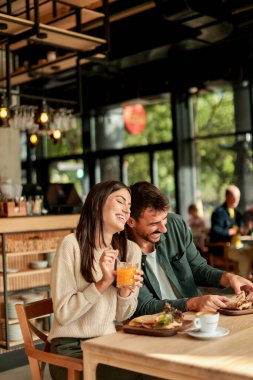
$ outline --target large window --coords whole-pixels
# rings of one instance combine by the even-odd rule
[[[252,180],[253,176],[252,165],[252,142],[249,134],[240,129],[240,124],[242,121],[238,118],[236,127],[234,95],[232,87],[226,87],[226,88],[211,92],[207,92],[192,96],[193,123],[195,151],[195,160],[197,172],[197,194],[199,194],[203,202],[204,208],[209,219],[213,208],[224,201],[224,191],[226,186],[233,183],[237,185],[244,193],[244,204],[241,199],[241,207],[242,212],[246,206],[245,196],[252,192]]]
[[[233,95],[233,91],[231,87],[223,89],[219,89],[211,91],[206,91],[200,92],[196,95],[192,96],[192,104],[194,123],[194,134],[198,136],[207,136],[224,133],[231,133],[235,131],[235,120],[234,116]]]
[[[140,146],[171,141],[172,139],[172,123],[170,101],[169,95],[160,99],[153,103],[145,105],[145,103],[148,103],[148,99],[144,104],[144,108],[146,112],[146,126],[142,133],[138,134],[130,134],[125,127],[124,140],[124,147],[136,146]]]
[[[126,155],[124,158],[123,171],[124,169],[124,181],[129,185],[130,185],[138,181],[150,181],[149,158],[147,153],[135,153],[137,154]]]
[[[50,183],[73,183],[79,195],[82,197],[84,192],[86,177],[86,173],[84,169],[82,160],[71,160],[66,161],[57,161],[52,163],[49,168],[50,178]]]
[[[155,184],[162,192],[168,196],[170,203],[170,210],[174,212],[176,208],[175,199],[175,187],[174,172],[174,168],[173,151],[160,151],[155,153],[154,158],[154,166],[155,166],[154,170],[156,174],[155,177]]]

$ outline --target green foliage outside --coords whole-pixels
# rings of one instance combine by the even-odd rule
[[[226,90],[218,92],[206,92],[203,94],[192,97],[193,116],[194,124],[194,136],[209,136],[209,138],[197,140],[195,146],[197,170],[197,187],[201,194],[203,200],[211,209],[217,204],[224,200],[224,189],[227,184],[236,183],[235,172],[236,151],[233,147],[236,139],[232,136],[214,138],[212,136],[235,132],[233,97],[233,93],[231,89]]]

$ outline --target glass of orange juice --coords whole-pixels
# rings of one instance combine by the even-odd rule
[[[138,264],[133,264],[129,262],[118,262],[117,265],[117,287],[120,288],[133,288],[134,286],[135,281],[134,277],[136,273],[136,269],[138,268]]]

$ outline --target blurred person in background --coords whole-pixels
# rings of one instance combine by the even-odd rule
[[[207,253],[208,249],[205,245],[206,240],[209,232],[209,230],[206,225],[205,219],[199,215],[199,212],[196,204],[190,204],[188,208],[188,216],[186,221],[188,225],[191,229],[193,236],[194,242],[196,246],[200,251],[200,252],[204,254]]]
[[[211,218],[210,242],[230,242],[231,244],[228,250],[228,257],[234,261],[238,262],[240,275],[246,278],[252,279],[253,247],[245,243],[244,245],[239,236],[247,234],[248,229],[245,225],[241,214],[237,207],[240,200],[240,191],[238,187],[234,185],[229,185],[225,191],[225,199],[224,203],[216,208],[213,212]],[[222,255],[222,248],[218,247],[212,247],[212,253],[218,255]]]

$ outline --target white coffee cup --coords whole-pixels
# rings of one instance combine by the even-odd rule
[[[212,333],[217,329],[219,321],[219,314],[218,312],[204,311],[196,313],[195,319],[193,321],[194,327],[198,329],[202,332],[208,333]]]

